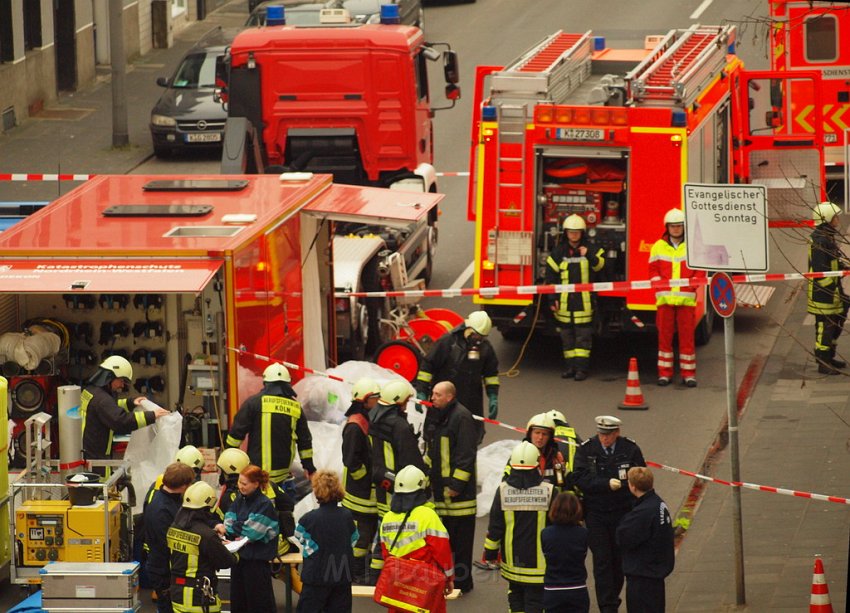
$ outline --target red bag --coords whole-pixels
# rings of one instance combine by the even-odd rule
[[[441,610],[446,582],[446,575],[431,564],[426,562],[389,556],[385,561],[374,591],[374,601],[381,606],[419,613],[429,613],[435,610]]]

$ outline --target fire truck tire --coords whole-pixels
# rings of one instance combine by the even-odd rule
[[[422,356],[418,349],[410,343],[404,341],[394,340],[386,343],[380,346],[375,353],[373,361],[378,365],[393,371],[397,373],[409,381],[414,381],[419,371],[420,363]]]
[[[438,236],[438,230],[436,226],[433,225],[429,227],[427,241],[427,262],[421,276],[427,286],[430,284],[433,273],[434,262],[436,255]]]

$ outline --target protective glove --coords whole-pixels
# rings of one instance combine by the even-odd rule
[[[317,471],[316,467],[312,459],[302,459],[301,462],[302,467],[307,474],[311,475]]]
[[[614,491],[620,490],[622,486],[622,482],[618,479],[612,477],[609,481],[609,485],[611,490]]]
[[[498,412],[498,391],[494,390],[488,390],[487,394],[489,401],[488,411],[488,415],[490,419],[496,419]]]

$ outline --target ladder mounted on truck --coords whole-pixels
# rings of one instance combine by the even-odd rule
[[[709,83],[714,79],[725,64],[729,46],[734,43],[736,31],[735,26],[706,27],[697,24],[686,30],[673,30],[660,41],[651,54],[626,76],[632,104],[636,106],[675,106],[686,107],[692,104]]]

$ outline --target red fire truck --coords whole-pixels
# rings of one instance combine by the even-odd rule
[[[820,106],[824,136],[826,172],[829,179],[843,179],[845,162],[844,146],[847,141],[846,134],[850,126],[850,38],[843,33],[850,27],[850,3],[801,0],[770,0],[772,68],[778,71],[818,71],[822,78],[822,97]],[[792,85],[790,91],[785,92],[785,115],[788,129],[815,132],[815,102],[806,90],[800,91]]]
[[[648,39],[642,49],[611,49],[591,32],[573,34],[559,31],[547,37],[507,66],[479,66],[476,73],[468,215],[476,224],[474,284],[481,288],[543,284],[546,258],[560,237],[562,221],[571,213],[583,216],[590,236],[605,252],[604,281],[647,280],[649,248],[662,235],[664,212],[682,204],[684,183],[760,183],[767,186],[771,220],[810,220],[810,204],[822,198],[822,131],[807,132],[780,125],[787,72],[744,72],[741,60],[734,53],[735,27],[695,26]],[[601,291],[597,308],[598,334],[612,333],[654,321],[655,299],[653,290]],[[476,298],[504,333],[549,319],[533,316],[534,295],[502,295]],[[705,343],[711,333],[713,312],[699,296],[697,341]],[[819,75],[800,72],[793,79],[814,98],[819,97]]]

